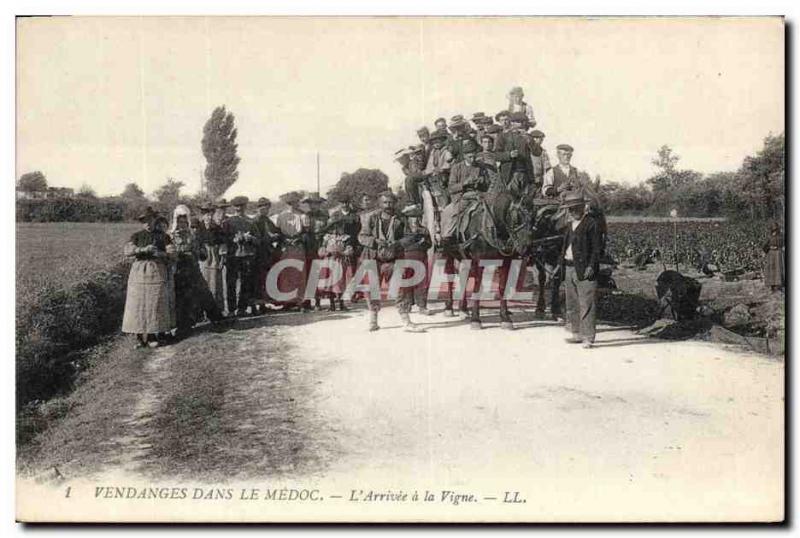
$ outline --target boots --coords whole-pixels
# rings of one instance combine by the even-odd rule
[[[413,333],[425,332],[425,330],[417,325],[411,322],[409,312],[400,312],[400,316],[404,326],[404,330],[407,332],[415,332]]]
[[[379,330],[378,319],[378,310],[369,310],[369,331],[373,332]]]

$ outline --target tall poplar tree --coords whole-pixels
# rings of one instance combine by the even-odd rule
[[[237,167],[240,160],[237,154],[237,130],[234,125],[234,115],[226,110],[224,106],[216,107],[203,128],[202,150],[207,162],[204,175],[207,192],[212,199],[219,197],[238,179]]]

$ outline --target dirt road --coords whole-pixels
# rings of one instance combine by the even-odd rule
[[[372,507],[368,514],[345,499],[371,491],[455,491],[475,495],[474,507],[445,502],[412,511],[405,517],[458,517],[543,520],[684,520],[780,518],[783,471],[783,362],[695,341],[669,342],[639,336],[625,328],[601,326],[594,350],[567,344],[563,327],[517,311],[515,331],[501,331],[495,311],[486,312],[484,331],[471,330],[467,322],[438,315],[425,318],[412,314],[428,331],[420,334],[404,333],[394,307],[381,311],[381,331],[368,333],[365,310],[344,313],[276,314],[240,322],[225,333],[200,333],[178,344],[130,359],[143,367],[136,381],[136,402],[111,418],[103,394],[76,391],[81,403],[45,440],[40,450],[46,470],[55,464],[66,477],[93,475],[97,481],[124,473],[164,480],[170,477],[187,481],[270,481],[318,488],[344,504],[331,512],[338,517],[397,517],[396,506]],[[74,439],[91,437],[93,417],[102,415],[106,431],[117,432],[98,455],[94,444],[80,444]],[[117,395],[126,390],[120,379],[114,389]]]
[[[509,491],[524,489],[543,517],[604,519],[616,511],[669,519],[669,514],[702,518],[718,507],[729,514],[733,506],[740,516],[760,511],[782,495],[783,362],[743,354],[700,342],[668,342],[641,337],[626,329],[601,327],[595,349],[587,350],[564,342],[565,329],[552,323],[536,321],[529,314],[514,332],[502,331],[495,316],[483,331],[472,331],[467,324],[438,316],[424,320],[427,334],[403,333],[396,312],[388,309],[381,314],[384,329],[374,334],[366,334],[361,316],[295,327],[287,336],[293,345],[332,367],[321,387],[325,404],[321,409],[328,421],[341,427],[344,457],[335,466],[344,476],[358,468],[359,477],[406,476],[431,484],[468,485],[491,477],[494,484],[507,482]]]

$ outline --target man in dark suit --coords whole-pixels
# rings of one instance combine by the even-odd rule
[[[505,187],[515,198],[519,198],[531,191],[533,187],[534,168],[531,159],[531,142],[525,131],[527,123],[527,118],[523,112],[511,113],[511,130],[498,137],[495,149],[497,159],[500,163],[499,179]]]
[[[266,292],[266,280],[270,268],[277,260],[280,250],[281,234],[280,230],[270,217],[271,201],[263,197],[257,201],[258,214],[253,221],[257,230],[258,245],[256,257],[256,271],[254,271],[255,283],[253,288],[254,294],[251,300],[253,313],[263,314],[267,312],[266,304],[269,299]]]
[[[595,338],[596,309],[595,298],[597,286],[596,280],[599,270],[599,260],[602,247],[602,240],[600,227],[596,217],[586,210],[586,202],[580,192],[572,191],[565,196],[563,205],[570,215],[571,225],[563,243],[561,259],[565,270],[566,302],[568,326],[572,333],[571,337],[566,340],[570,343],[583,343],[583,348],[591,348]]]
[[[235,196],[231,202],[237,212],[225,221],[223,226],[229,237],[226,266],[227,303],[229,315],[243,317],[247,315],[246,309],[251,303],[251,299],[254,295],[256,260],[257,251],[259,242],[258,231],[254,223],[246,216],[245,211],[250,200],[245,196]],[[239,293],[237,302],[237,280],[239,284]],[[251,309],[251,315],[256,313]]]

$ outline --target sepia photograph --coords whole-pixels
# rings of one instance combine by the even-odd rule
[[[785,405],[786,311],[786,23],[783,17],[95,16],[16,17],[15,230],[15,428],[16,520],[28,523],[782,523],[786,517]]]

